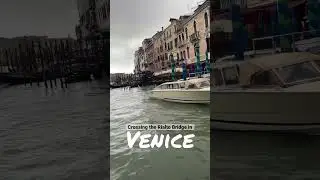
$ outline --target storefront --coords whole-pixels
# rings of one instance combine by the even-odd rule
[[[188,64],[186,65],[187,71],[187,73],[192,74],[192,73],[196,73],[196,63],[191,63],[193,64]],[[206,62],[204,61],[202,61],[200,62],[201,66],[201,70],[203,73],[206,69]]]
[[[248,8],[242,12],[244,18],[244,22],[247,26],[249,43],[249,47],[252,47],[251,39],[256,38],[275,35],[278,34],[283,34],[282,30],[279,26],[278,22],[278,18],[279,10],[282,11],[277,3],[273,0],[252,0],[248,1]],[[288,2],[287,10],[285,10],[289,17],[292,19],[292,26],[288,28],[286,33],[293,32],[299,32],[304,30],[303,23],[303,17],[306,16],[305,10],[306,4],[306,0],[294,0]],[[263,42],[261,41],[260,45],[271,44],[269,43]]]
[[[262,36],[275,34],[276,29],[273,25],[277,22],[278,8],[277,3],[274,3],[274,1],[269,1],[264,0],[264,3],[260,5],[258,3],[252,4],[249,3],[251,1],[248,1],[248,9],[244,13],[243,11],[245,24],[247,24],[249,32],[252,33],[257,32],[256,36]],[[305,8],[306,6],[306,0],[294,0],[292,1],[288,1],[288,10],[290,11],[292,20],[293,27],[293,31],[302,31],[302,24],[303,18],[306,14]]]

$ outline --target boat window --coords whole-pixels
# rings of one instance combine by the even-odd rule
[[[173,89],[179,89],[179,85],[176,83],[174,84],[172,84]]]
[[[312,78],[319,77],[320,76],[320,72],[318,72],[315,68],[311,63],[312,62],[302,62],[304,63],[300,63],[279,68],[277,70],[279,74],[283,79],[286,83],[292,83],[294,82]]]
[[[200,82],[198,86],[199,88],[210,87],[210,85],[209,81],[203,81],[201,82]]]
[[[162,89],[168,89],[168,85],[166,84],[164,85],[162,85]]]
[[[258,86],[261,85],[279,85],[279,80],[275,74],[270,70],[268,71],[259,72],[252,76],[251,81],[251,85],[255,86],[258,85]]]
[[[320,60],[315,60],[317,61],[313,61],[320,67]]]
[[[229,85],[238,84],[239,82],[238,76],[238,72],[236,67],[229,67],[227,68],[223,68],[223,74],[226,86],[227,85]]]
[[[189,83],[187,88],[189,89],[193,89],[197,88],[195,84],[194,83],[190,83],[190,85]]]
[[[212,71],[213,75],[213,78],[212,78],[215,85],[218,86],[223,85],[223,78],[220,70],[218,69],[213,69],[213,73]]]

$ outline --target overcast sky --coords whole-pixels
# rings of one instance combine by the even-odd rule
[[[75,26],[78,20],[78,16],[76,2],[75,0],[1,0],[0,7],[0,21],[1,25],[0,32],[0,37],[9,37],[29,35],[47,35],[51,37],[67,37],[69,33],[70,35],[75,36]]]
[[[134,68],[134,51],[141,45],[143,39],[152,37],[157,31],[161,30],[162,25],[165,28],[169,23],[169,18],[178,18],[180,15],[192,13],[193,9],[201,0],[110,0],[110,18],[111,36],[110,69],[111,73],[121,72],[132,73]]]

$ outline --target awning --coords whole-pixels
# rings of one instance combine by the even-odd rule
[[[251,7],[249,5],[247,9],[244,9],[242,13],[244,13],[245,14],[254,12],[259,11],[272,10],[276,10],[277,6],[276,5],[276,0],[274,1],[265,1],[256,5]],[[293,0],[288,2],[288,7],[291,8],[295,7],[304,3],[306,3],[306,0]]]

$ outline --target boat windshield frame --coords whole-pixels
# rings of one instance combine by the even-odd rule
[[[307,60],[302,62],[301,62],[284,66],[280,67],[274,69],[274,71],[281,79],[285,87],[286,86],[291,86],[307,82],[311,81],[315,81],[320,79],[320,63],[317,63],[313,60]],[[291,74],[297,74],[298,70],[292,69],[295,68],[302,68],[302,65],[307,65],[308,68],[311,68],[309,72],[314,73],[314,75],[309,77],[297,77],[299,78],[298,80],[296,75],[294,76]],[[296,71],[290,73],[290,78],[294,78],[297,80],[291,79],[293,80],[288,80],[288,78],[285,78],[283,73],[285,68],[289,69],[290,67],[291,69],[291,71]],[[302,75],[301,73],[300,75]]]
[[[167,83],[162,84],[156,87],[155,90],[181,90],[186,89],[184,90],[191,89],[201,89],[206,87],[210,87],[210,80],[206,78],[207,79],[199,80],[190,80],[177,82]],[[176,85],[178,86],[175,88],[173,88],[175,84]],[[172,88],[167,88],[170,86],[172,86]],[[161,88],[165,86],[167,87],[163,88]],[[205,85],[202,84],[206,83],[205,84]],[[195,87],[192,87],[193,86]]]

